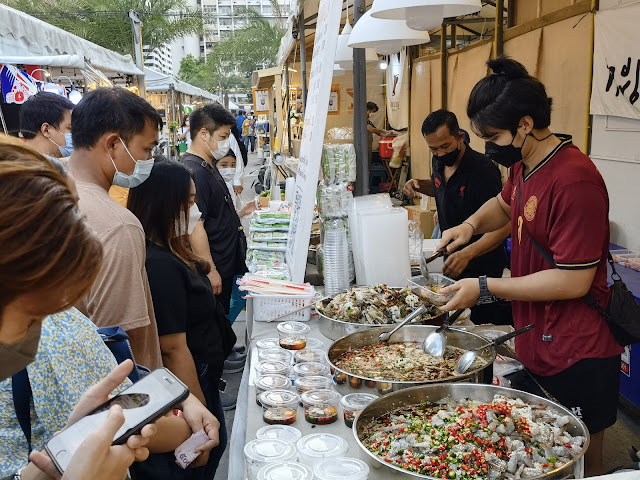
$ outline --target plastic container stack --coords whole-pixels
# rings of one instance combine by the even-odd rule
[[[254,213],[250,224],[246,262],[248,268],[251,273],[278,280],[289,280],[289,271],[285,261],[286,244],[288,240],[291,215],[290,209],[282,208],[276,212],[260,210]]]
[[[323,251],[323,266],[325,291],[325,295],[332,296],[345,291],[350,287],[350,250],[347,237],[347,230],[345,226],[345,222],[341,219],[334,219],[325,223],[325,227]]]

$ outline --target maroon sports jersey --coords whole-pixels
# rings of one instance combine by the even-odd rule
[[[552,253],[558,269],[582,269],[598,267],[590,291],[605,308],[610,294],[607,285],[607,255],[609,243],[608,195],[604,181],[591,160],[572,144],[570,136],[558,135],[562,143],[524,178],[523,173],[524,163],[519,162],[511,168],[509,178],[502,191],[502,199],[511,206],[512,236],[511,273],[514,278],[551,268],[534,246],[529,236],[533,236],[542,248]],[[623,349],[616,343],[606,323],[595,309],[590,308],[580,299],[561,301],[535,302],[512,301],[515,329],[535,322],[536,327],[531,334],[516,337],[515,342],[518,359],[537,375],[549,376],[564,370],[584,358],[607,358],[621,353]],[[521,195],[521,206],[518,198],[518,187]]]

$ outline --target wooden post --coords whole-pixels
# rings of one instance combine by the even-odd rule
[[[504,44],[503,36],[504,30],[503,32],[504,6],[504,0],[496,0],[496,6],[495,29],[494,42],[495,40],[494,48],[495,56],[498,57],[503,54],[503,42]]]
[[[446,37],[446,28],[447,24],[443,23],[441,29],[441,43],[440,47],[441,53],[441,94],[442,98],[441,103],[442,103],[441,108],[446,110],[447,106],[447,79],[448,75],[447,60],[448,52],[447,54]]]
[[[307,82],[306,49],[305,26],[304,11],[302,8],[299,17],[299,27],[300,51],[301,73],[302,104],[303,112],[305,111],[307,100]]]

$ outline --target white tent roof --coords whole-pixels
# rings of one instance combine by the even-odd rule
[[[11,63],[27,63],[54,66],[83,68],[85,61],[106,73],[140,75],[144,73],[137,68],[130,55],[123,55],[107,49],[29,15],[1,4],[0,7],[0,62]],[[13,62],[8,61],[13,58]]]
[[[194,96],[197,96],[217,101],[217,97],[211,93],[207,91],[176,79],[172,76],[166,75],[156,71],[148,67],[145,67],[145,74],[146,88],[149,92],[168,91],[172,83],[175,91]]]

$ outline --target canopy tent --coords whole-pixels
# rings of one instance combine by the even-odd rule
[[[129,75],[145,75],[136,65],[130,55],[123,55],[107,49],[29,15],[4,5],[0,5],[0,63],[23,63],[72,68],[83,68],[87,62],[110,76]]]
[[[173,83],[173,89],[177,92],[214,101],[218,101],[218,98],[213,94],[207,91],[176,79],[172,76],[163,74],[146,66],[145,71],[146,88],[148,92],[161,92],[170,90],[170,87]]]

